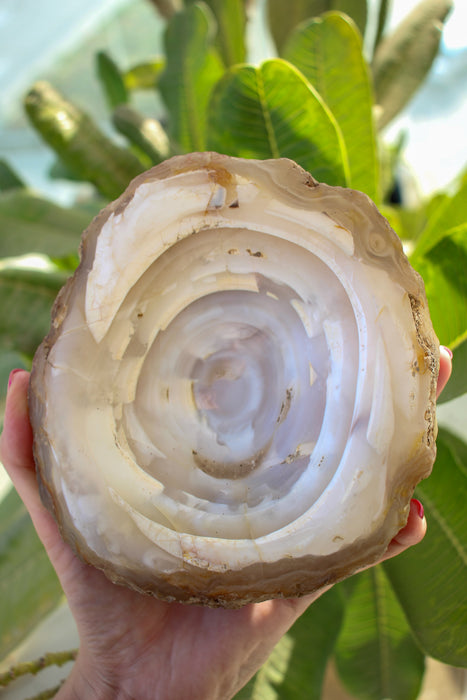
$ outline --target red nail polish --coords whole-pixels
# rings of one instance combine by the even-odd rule
[[[421,520],[424,516],[424,508],[421,502],[417,499],[412,499],[412,503],[416,506],[418,514]]]
[[[441,346],[447,353],[450,357],[452,360],[453,356],[453,353],[451,349],[445,346]]]
[[[23,370],[19,369],[13,369],[10,373],[8,383],[8,389],[9,389],[11,385],[15,374]]]

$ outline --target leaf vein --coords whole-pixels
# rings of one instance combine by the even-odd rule
[[[373,578],[375,595],[376,621],[378,632],[378,639],[381,675],[381,693],[382,697],[390,697],[390,668],[391,664],[390,657],[390,644],[385,631],[388,625],[388,617],[384,599],[384,592],[379,577],[383,575],[379,570],[373,570],[372,574]]]
[[[425,503],[431,512],[431,514],[436,520],[439,526],[455,550],[466,567],[467,567],[467,552],[464,550],[460,541],[452,530],[431,499],[419,485],[418,490],[420,492]]]
[[[268,139],[271,148],[272,158],[280,158],[281,154],[278,147],[272,122],[270,112],[268,108],[263,77],[259,71],[257,73],[257,79],[258,95],[260,102]]]

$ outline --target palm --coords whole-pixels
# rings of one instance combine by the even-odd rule
[[[57,544],[58,559],[62,562],[60,574],[62,584],[78,626],[82,645],[98,666],[102,676],[115,680],[120,676],[119,685],[124,686],[131,697],[154,697],[156,687],[167,688],[173,684],[174,668],[173,659],[177,660],[178,675],[177,690],[179,697],[207,698],[230,697],[267,657],[273,645],[311,601],[312,597],[298,601],[270,601],[236,610],[211,609],[163,602],[114,585],[100,572],[80,562],[60,540]],[[239,685],[239,667],[242,680]]]

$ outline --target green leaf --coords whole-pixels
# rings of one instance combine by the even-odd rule
[[[417,250],[421,250],[420,241],[423,232],[426,230],[427,226],[437,219],[442,208],[448,205],[448,203],[451,199],[451,196],[445,191],[443,191],[434,193],[425,204],[423,204],[425,211],[425,219],[424,224],[417,237]],[[427,238],[431,238],[429,233]],[[427,248],[431,247],[430,243]],[[441,230],[444,227],[440,227]]]
[[[82,231],[89,225],[90,215],[78,209],[66,209],[56,205],[26,190],[13,190],[0,195],[0,257],[10,257],[23,255],[31,253],[38,253],[54,257],[58,257],[76,253],[78,249]]]
[[[0,316],[0,349],[16,351],[29,355],[33,355],[37,347],[48,332],[50,325],[50,314],[52,306],[58,292],[66,280],[66,275],[42,271],[9,267],[0,268],[0,302],[4,311]]]
[[[67,166],[65,164],[60,158],[56,158],[54,162],[50,166],[48,170],[48,175],[51,179],[56,180],[66,180],[72,182],[82,182],[82,178],[79,176]]]
[[[419,643],[426,653],[448,664],[467,667],[467,511],[465,505],[467,501],[467,444],[445,430],[440,430],[437,441],[438,455],[432,475],[417,487],[416,495],[424,504],[428,525],[427,533],[422,543],[384,564],[385,569]]]
[[[156,87],[160,76],[165,67],[165,58],[159,57],[152,60],[135,65],[123,74],[123,78],[126,89],[130,91],[152,89]]]
[[[34,223],[40,222],[47,226],[62,230],[66,233],[75,233],[88,226],[91,216],[87,210],[76,207],[66,208],[59,206],[29,190],[21,190],[0,194],[0,213],[5,216],[21,220],[25,222]],[[96,211],[95,207],[91,210]]]
[[[332,12],[302,24],[292,35],[284,48],[283,56],[299,69],[318,92],[337,120],[346,144],[350,171],[350,187],[363,191],[376,201],[380,201],[379,170],[375,129],[373,117],[373,99],[369,71],[362,52],[362,42],[361,37],[353,21],[340,13]]]
[[[59,582],[42,545],[36,534],[29,516],[15,490],[10,490],[0,503],[0,618],[2,622],[0,626],[0,658],[4,658],[10,651],[22,641],[43,618],[56,607],[63,595]]]
[[[380,700],[385,697],[394,700],[414,700],[418,696],[424,673],[424,657],[415,643],[403,612],[387,580],[383,569],[379,566],[359,574],[347,603],[343,627],[336,646],[336,663],[341,680],[350,692],[363,700]]]
[[[408,102],[424,80],[438,52],[441,35],[441,28],[452,7],[452,0],[423,0],[403,21],[394,32],[380,43],[374,57],[373,67],[376,101],[381,109],[378,126],[382,127],[392,120]]]
[[[435,331],[441,343],[454,349],[467,338],[467,222],[448,231],[423,257],[414,255],[411,262],[424,279],[431,317]]]
[[[457,227],[464,225],[467,220],[467,179],[463,179],[458,189],[453,196],[447,196],[444,194],[438,194],[434,196],[428,205],[428,210],[427,223],[417,240],[416,247],[412,256],[414,260],[425,255],[439,243],[446,234]]]
[[[319,15],[327,9],[327,0],[289,0],[287,3],[282,0],[267,0],[267,14],[268,24],[273,38],[279,52],[281,53],[284,45],[290,34],[300,23],[306,19]]]
[[[0,192],[18,189],[25,188],[25,184],[19,176],[7,162],[0,158]]]
[[[344,13],[351,17],[357,25],[362,35],[364,34],[367,20],[367,0],[289,0],[285,2],[281,0],[268,0],[267,9],[268,23],[273,37],[280,54],[292,31],[303,21],[315,17],[332,10]]]
[[[379,0],[378,15],[377,23],[374,41],[373,46],[373,55],[374,55],[381,40],[383,36],[386,25],[389,10],[390,6],[391,0]]]
[[[453,351],[452,375],[447,385],[438,399],[438,403],[446,402],[464,394],[467,393],[467,339],[458,344]]]
[[[132,108],[126,105],[120,105],[115,111],[112,117],[114,124],[118,131],[124,135],[132,144],[138,148],[150,158],[152,164],[156,164],[167,158],[170,153],[170,146],[168,137],[162,126],[158,120],[144,116]]]
[[[379,208],[381,213],[389,222],[391,226],[402,240],[406,243],[410,241],[412,246],[413,239],[417,237],[426,223],[426,211],[425,207],[420,207],[412,209],[396,205],[380,204]]]
[[[229,155],[260,159],[286,157],[293,159],[320,181],[333,185],[344,185],[348,183],[348,167],[346,150],[339,128],[333,116],[316,91],[292,65],[280,58],[264,62],[259,68],[247,65],[232,68],[216,87],[210,107],[209,138],[209,147]]]
[[[25,107],[28,117],[45,142],[53,148],[67,167],[76,175],[82,179],[93,183],[102,195],[111,199],[117,198],[125,189],[131,180],[145,169],[143,164],[129,151],[118,146],[100,131],[91,118],[67,100],[50,85],[44,81],[35,84],[26,96]]]
[[[364,36],[367,24],[368,6],[367,0],[331,0],[328,4],[327,11],[336,11],[347,15],[355,22],[362,37]]]
[[[308,700],[320,700],[323,680],[327,662],[333,650],[342,621],[343,613],[343,600],[337,589],[331,589],[314,602],[276,646],[268,660],[248,685],[236,696],[235,700],[295,700],[302,697]]]
[[[213,19],[209,10],[203,3],[196,3],[173,16],[168,25],[165,35],[165,43],[167,58],[166,68],[160,78],[159,85],[161,93],[170,115],[170,136],[176,147],[185,152],[206,150],[206,112],[212,89],[223,73],[222,63],[217,54],[210,46],[213,35]]]
[[[205,0],[206,4],[210,7],[215,17],[218,28],[216,45],[225,64],[228,67],[245,61],[246,53],[245,41],[246,13],[245,0]]]
[[[123,75],[115,62],[106,52],[101,51],[96,54],[96,61],[97,73],[105,95],[108,106],[111,110],[115,109],[118,105],[128,103],[129,97]]]

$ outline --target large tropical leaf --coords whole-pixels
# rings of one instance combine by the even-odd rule
[[[93,183],[104,197],[115,199],[122,193],[132,179],[144,169],[140,161],[129,151],[118,146],[102,133],[90,117],[73,104],[68,101],[50,85],[44,81],[34,85],[28,93],[25,100],[25,110],[32,124],[46,142],[52,147],[68,169],[82,180],[86,180]]]
[[[246,7],[245,0],[205,0],[206,4],[210,7],[216,19],[218,29],[217,33],[216,44],[226,66],[231,66],[245,61],[246,54],[245,39],[246,17]]]
[[[438,194],[427,204],[426,224],[417,238],[415,248],[411,256],[411,262],[424,278],[432,319],[441,342],[455,351],[453,376],[441,398],[442,402],[454,398],[467,390],[467,375],[465,359],[465,344],[467,340],[467,177],[460,177],[460,185],[454,195]]]
[[[66,280],[65,274],[11,267],[0,269],[0,302],[4,311],[0,316],[0,349],[19,351],[27,355],[32,355],[48,331],[50,324],[50,314],[53,303],[59,290]]]
[[[413,241],[424,227],[426,223],[426,209],[422,206],[411,209],[402,206],[383,203],[379,205],[379,210],[389,223],[394,230],[406,245],[407,253],[410,253],[410,249],[414,245]]]
[[[28,635],[41,619],[58,604],[63,594],[59,582],[42,545],[36,534],[29,516],[17,493],[11,489],[0,503],[0,659],[4,657]]]
[[[437,442],[438,455],[432,475],[417,488],[416,494],[424,504],[428,525],[428,531],[422,543],[384,564],[385,569],[420,645],[426,653],[448,664],[467,667],[467,511],[465,505],[467,501],[467,444],[444,429],[440,431]]]
[[[467,338],[467,222],[450,230],[432,247],[421,257],[414,255],[412,262],[424,279],[433,325],[441,343],[454,349]]]
[[[96,67],[98,76],[108,105],[111,110],[115,109],[119,105],[128,103],[129,99],[128,91],[125,83],[124,76],[115,62],[108,53],[102,51],[97,53],[96,58]]]
[[[30,253],[39,253],[54,257],[59,257],[72,254],[77,252],[82,231],[87,227],[90,217],[88,213],[75,208],[65,209],[24,189],[16,189],[0,194],[0,257],[20,256]]]
[[[343,613],[343,601],[338,589],[332,589],[315,601],[276,646],[268,660],[248,685],[236,696],[235,700],[295,700],[302,698],[309,700],[320,700],[322,685],[328,659],[332,653],[342,621]]]
[[[413,261],[425,255],[436,246],[447,233],[458,227],[462,227],[467,221],[467,178],[463,177],[461,181],[460,185],[455,193],[451,197],[444,194],[436,194],[428,204],[427,219],[426,225],[420,234],[416,242],[416,246],[412,256]]]
[[[340,130],[333,116],[318,94],[297,69],[281,58],[264,62],[259,68],[247,65],[234,67],[226,74],[215,90],[210,107],[209,147],[213,149],[231,155],[249,158],[272,158],[287,157],[294,160],[320,180],[333,185],[346,185],[348,181],[348,164],[346,151]]]
[[[446,387],[439,398],[438,403],[446,402],[467,393],[467,338],[457,345],[453,351],[453,368],[451,377]]]
[[[346,14],[354,21],[357,26],[359,31],[363,37],[366,31],[368,10],[368,0],[328,0],[326,11],[335,11]]]
[[[423,82],[438,52],[441,35],[440,27],[447,17],[452,7],[452,0],[422,0],[394,31],[379,44],[373,60],[373,69],[377,103],[381,110],[378,126],[383,127],[400,112]]]
[[[12,167],[11,165],[4,160],[0,159],[0,192],[24,188],[25,184],[21,178]]]
[[[165,43],[167,59],[165,69],[159,80],[159,88],[170,115],[170,130],[169,134],[177,149],[187,152],[204,150],[206,146],[206,112],[212,89],[223,73],[222,61],[211,45],[214,29],[212,14],[204,3],[194,3],[182,11],[173,15],[166,30]]]
[[[394,700],[415,700],[419,692],[424,672],[424,656],[416,645],[404,614],[381,567],[377,567],[361,573],[352,583],[351,592],[347,603],[343,627],[336,646],[336,657],[337,668],[342,681],[351,693],[362,700],[380,700],[385,697]]]
[[[121,105],[115,109],[112,116],[113,122],[117,130],[125,136],[129,141],[134,146],[149,158],[149,164],[153,165],[158,163],[167,158],[170,154],[170,145],[168,137],[160,122],[156,119],[144,116],[128,105]]]
[[[367,0],[287,0],[267,0],[267,13],[269,26],[279,52],[281,52],[291,32],[303,21],[330,11],[338,11],[346,14],[354,20],[363,36],[365,31],[367,18]]]
[[[123,78],[126,89],[130,91],[135,90],[144,90],[156,88],[160,75],[165,67],[165,58],[159,57],[135,65],[123,73]]]
[[[292,0],[286,3],[282,0],[267,0],[267,12],[268,24],[275,43],[280,53],[291,32],[303,21],[309,18],[320,14],[326,10],[326,0],[317,1],[315,0]]]
[[[350,171],[350,186],[363,191],[376,201],[380,200],[379,173],[379,166],[373,114],[373,98],[369,71],[363,54],[361,37],[354,23],[346,16],[336,12],[331,12],[302,24],[291,36],[283,51],[283,56],[298,68],[318,92],[337,120],[346,144]]]

